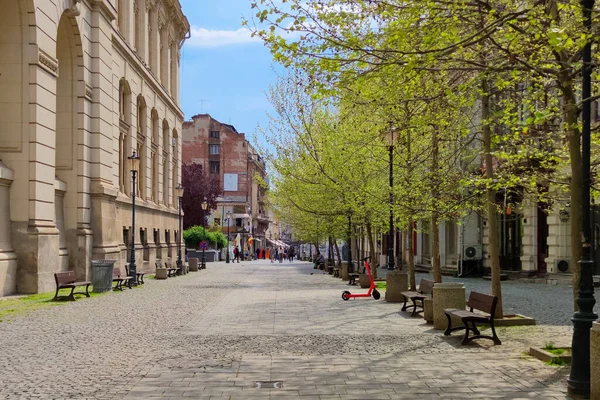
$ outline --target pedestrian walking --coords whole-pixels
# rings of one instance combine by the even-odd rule
[[[240,251],[238,247],[235,247],[233,251],[234,255],[234,261],[241,262],[239,261],[240,255]]]

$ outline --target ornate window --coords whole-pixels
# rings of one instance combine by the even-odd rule
[[[119,154],[118,163],[119,189],[122,193],[129,194],[130,192],[130,173],[127,166],[128,162],[127,158],[131,155],[131,136],[130,132],[131,120],[131,92],[128,84],[123,78],[119,84],[119,97],[118,101],[119,113]]]
[[[164,205],[169,206],[169,166],[170,134],[168,130],[163,130],[162,155],[162,168],[163,166],[162,180],[163,188],[162,186],[163,202]]]
[[[178,133],[174,128],[173,132],[173,136],[171,141],[172,145],[171,153],[172,157],[172,199],[177,199],[177,194],[175,189],[178,183],[180,182],[178,178],[178,156],[179,142]]]
[[[157,111],[153,108],[152,115],[152,128],[151,159],[151,200],[157,202],[158,200],[158,160],[157,156],[159,139],[159,117]]]

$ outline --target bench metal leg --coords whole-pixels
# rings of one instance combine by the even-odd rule
[[[51,300],[54,301],[58,300],[58,294],[60,289],[57,287],[55,295],[53,299]]]
[[[416,300],[412,299],[413,305],[413,310],[411,314],[411,316],[415,316],[417,312],[417,307],[419,307],[423,308],[423,306],[420,306],[417,304],[419,300],[418,299]]]
[[[71,292],[68,297],[69,297],[71,301],[75,301],[74,293],[75,287],[73,287],[72,289],[71,287]]]
[[[406,296],[402,296],[404,297],[404,301],[403,306],[401,309],[401,311],[406,311],[407,309],[407,300],[408,300]]]

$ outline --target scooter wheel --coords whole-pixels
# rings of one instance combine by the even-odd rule
[[[345,301],[349,300],[350,296],[351,293],[348,291],[344,291],[342,294],[342,299]]]
[[[372,293],[373,298],[376,300],[380,299],[380,292],[375,289],[374,289]]]

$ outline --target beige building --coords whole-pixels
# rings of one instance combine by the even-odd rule
[[[131,240],[131,173],[127,166],[127,158],[135,149],[141,157],[137,196],[135,241],[138,269],[151,271],[156,258],[175,258],[178,229],[177,204],[174,188],[180,181],[182,112],[179,105],[179,72],[180,49],[189,31],[189,25],[177,0],[0,0],[0,170],[0,294],[46,292],[54,289],[53,272],[73,269],[80,279],[89,279],[91,259],[116,259],[121,269],[127,258],[127,248]]]

